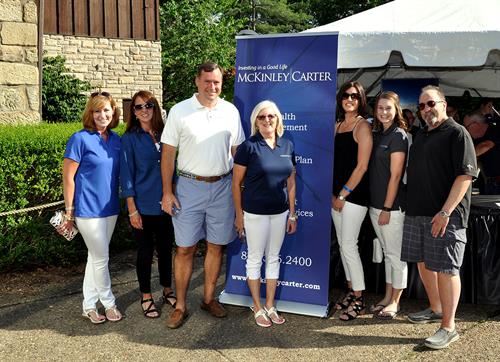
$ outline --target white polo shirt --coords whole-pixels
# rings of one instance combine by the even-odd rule
[[[233,104],[219,98],[215,107],[211,109],[207,108],[200,104],[195,94],[191,98],[178,103],[170,110],[161,138],[161,142],[169,145],[178,148],[177,166],[179,170],[201,176],[215,176],[222,175],[230,171],[233,166],[233,160],[230,147],[240,145],[245,139],[244,133],[241,124],[239,112]]]

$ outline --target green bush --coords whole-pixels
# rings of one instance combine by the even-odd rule
[[[43,64],[42,101],[42,118],[49,123],[60,122],[79,122],[85,106],[86,98],[83,92],[91,90],[91,85],[88,81],[83,81],[68,73],[68,69],[65,66],[65,58],[60,55],[55,57],[43,57]]]
[[[70,136],[81,128],[81,124],[43,124],[32,126],[0,126],[0,212],[16,210],[63,200],[62,193],[62,161],[66,143]],[[8,216],[0,216],[0,271],[15,270],[47,265],[62,266],[74,265],[86,258],[86,248],[80,235],[68,242],[62,236],[58,235],[49,223],[50,218],[55,210],[64,207],[61,205],[50,209]],[[123,249],[132,246],[131,232],[124,217],[120,217],[111,244],[113,249]],[[123,133],[124,126],[118,128],[118,133]]]

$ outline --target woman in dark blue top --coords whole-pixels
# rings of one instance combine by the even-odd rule
[[[264,101],[256,105],[251,115],[252,136],[238,147],[234,160],[232,191],[236,214],[235,225],[240,237],[245,233],[248,244],[248,256],[246,266],[248,283],[254,304],[252,308],[257,325],[268,328],[273,324],[283,324],[286,320],[278,314],[274,304],[274,300],[279,272],[279,254],[286,230],[290,234],[295,232],[297,218],[295,212],[295,156],[292,142],[282,137],[284,129],[281,113],[274,102]],[[264,253],[266,257],[266,301],[263,309],[260,299],[260,272]]]
[[[160,164],[161,152],[160,136],[164,126],[158,102],[150,91],[138,91],[132,98],[126,131],[122,138],[122,147],[120,172],[121,196],[126,199],[129,217],[138,245],[136,268],[140,290],[142,294],[141,305],[145,317],[155,318],[159,317],[159,312],[156,308],[151,291],[151,266],[153,258],[154,247],[156,246],[160,283],[163,287],[163,301],[174,307],[176,299],[171,287],[172,273],[172,253],[173,228],[170,215],[164,213],[161,209],[162,188]]]

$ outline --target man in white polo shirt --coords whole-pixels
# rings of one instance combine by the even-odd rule
[[[233,164],[233,156],[238,145],[245,141],[238,110],[230,103],[218,97],[221,93],[223,69],[216,63],[209,62],[199,65],[195,81],[198,91],[194,96],[177,104],[170,110],[161,139],[163,143],[161,165],[163,188],[162,209],[172,215],[177,247],[174,266],[177,297],[176,307],[167,320],[167,326],[172,329],[181,326],[188,315],[186,304],[186,297],[189,283],[192,273],[193,258],[197,242],[204,237],[207,241],[207,251],[204,264],[205,271],[204,298],[200,307],[216,317],[225,317],[227,313],[214,297],[215,289],[222,262],[222,247],[235,239],[234,220],[234,209],[231,193],[231,172]],[[179,176],[174,194],[172,182],[177,151],[177,167]]]

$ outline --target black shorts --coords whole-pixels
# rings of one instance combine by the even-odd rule
[[[423,262],[428,270],[447,274],[458,275],[462,264],[465,250],[466,240],[466,230],[462,225],[461,219],[458,215],[452,214],[443,237],[439,237],[434,238],[431,234],[431,223],[432,217],[424,216],[406,216],[404,224],[401,260],[408,262]]]

